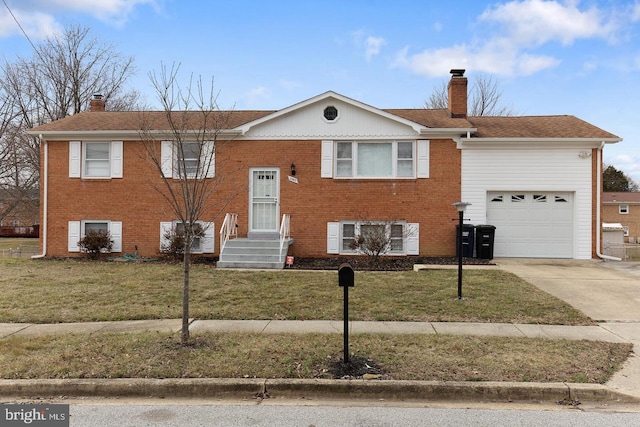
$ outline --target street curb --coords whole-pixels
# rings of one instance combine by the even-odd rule
[[[384,380],[380,381],[311,379],[39,379],[35,380],[0,380],[0,398],[11,397],[15,398],[108,397],[244,399],[282,398],[287,399],[336,399],[402,401],[410,400],[427,401],[523,402],[546,402],[559,403],[585,402],[640,403],[640,398],[621,393],[599,384],[483,382],[453,382]]]

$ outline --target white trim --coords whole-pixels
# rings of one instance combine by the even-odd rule
[[[202,222],[203,227],[204,231],[204,235],[201,239],[201,243],[202,253],[214,253],[215,249],[215,227],[214,222]]]
[[[215,178],[215,145],[214,141],[204,141],[203,144],[201,156],[201,166],[205,168],[205,178]]]
[[[81,178],[81,157],[82,145],[81,141],[69,141],[69,178]]]
[[[68,221],[68,252],[80,252],[79,242],[81,238],[81,221]]]
[[[418,140],[416,146],[417,144],[416,153],[416,178],[429,178],[430,170],[430,140]]]
[[[161,141],[161,155],[160,159],[161,165],[161,171],[165,178],[172,178],[173,174],[173,141]]]
[[[327,254],[340,254],[340,222],[327,222]]]
[[[123,178],[123,141],[111,141],[110,159],[110,163],[111,173],[110,171],[111,178]]]
[[[122,221],[109,221],[109,232],[113,243],[112,246],[111,252],[122,252]]]
[[[323,140],[321,143],[321,178],[333,178],[333,161],[334,147],[333,141],[327,140]]]
[[[419,223],[407,223],[406,226],[407,229],[404,232],[406,236],[405,243],[406,255],[419,255]]]
[[[277,111],[273,113],[250,122],[236,128],[243,134],[249,132],[251,128],[262,123],[272,120],[308,106],[322,101],[329,102],[334,99],[378,115],[413,128],[415,132],[420,133],[425,129],[429,129],[424,126],[374,107],[344,96],[332,91],[329,91]]]
[[[159,252],[163,253],[163,247],[167,247],[170,243],[169,239],[164,236],[171,231],[173,227],[173,222],[168,221],[170,222],[160,222],[160,241]]]

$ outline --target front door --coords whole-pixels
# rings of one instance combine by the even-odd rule
[[[278,232],[279,204],[279,169],[275,168],[258,168],[250,170],[250,229],[251,232],[265,233]]]

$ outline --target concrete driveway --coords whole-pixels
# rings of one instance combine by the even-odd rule
[[[625,340],[634,344],[634,352],[621,368],[606,385],[615,390],[640,398],[640,358],[635,355],[640,353],[640,263],[591,260],[510,259],[497,259],[493,261],[502,269],[513,273],[548,293],[560,298],[593,319],[600,322],[599,326]]]
[[[493,260],[502,269],[513,273],[546,292],[563,300],[598,322],[640,322],[640,263],[622,263],[609,261],[591,260],[518,259],[510,259],[503,258]]]

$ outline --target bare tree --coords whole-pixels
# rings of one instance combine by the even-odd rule
[[[503,94],[498,83],[492,75],[477,75],[474,79],[469,98],[469,116],[512,116],[514,113],[512,108],[502,104],[503,98]],[[448,107],[448,98],[447,81],[443,81],[439,85],[435,87],[429,98],[425,103],[425,108],[434,109],[442,109]]]
[[[135,71],[132,57],[124,57],[116,51],[113,45],[102,43],[91,35],[88,27],[69,26],[60,34],[53,35],[35,46],[31,57],[18,57],[12,61],[5,59],[0,65],[0,185],[10,189],[16,203],[20,202],[20,193],[33,194],[33,189],[38,187],[40,164],[38,140],[26,134],[26,130],[86,110],[93,94],[98,93],[102,94],[112,109],[134,109],[140,98],[138,91],[125,91],[125,84]]]
[[[159,74],[151,72],[149,76],[162,108],[161,118],[152,113],[142,113],[139,134],[145,148],[146,155],[161,179],[151,183],[164,199],[169,211],[178,222],[183,250],[183,304],[181,341],[185,345],[189,339],[189,285],[192,245],[195,239],[200,239],[203,232],[202,225],[209,216],[213,217],[227,205],[225,200],[216,201],[218,210],[212,210],[212,197],[223,178],[214,173],[216,165],[216,151],[223,142],[220,137],[229,126],[231,111],[220,111],[212,79],[210,88],[206,93],[201,78],[190,78],[188,85],[184,88],[177,82],[179,65],[174,64],[170,69],[163,65]]]
[[[402,222],[390,220],[391,221],[370,221],[364,222],[359,225],[359,232],[354,234],[354,237],[350,244],[350,248],[367,256],[370,268],[375,268],[380,256],[401,249],[405,243],[407,238],[412,236],[417,232],[408,225]]]

